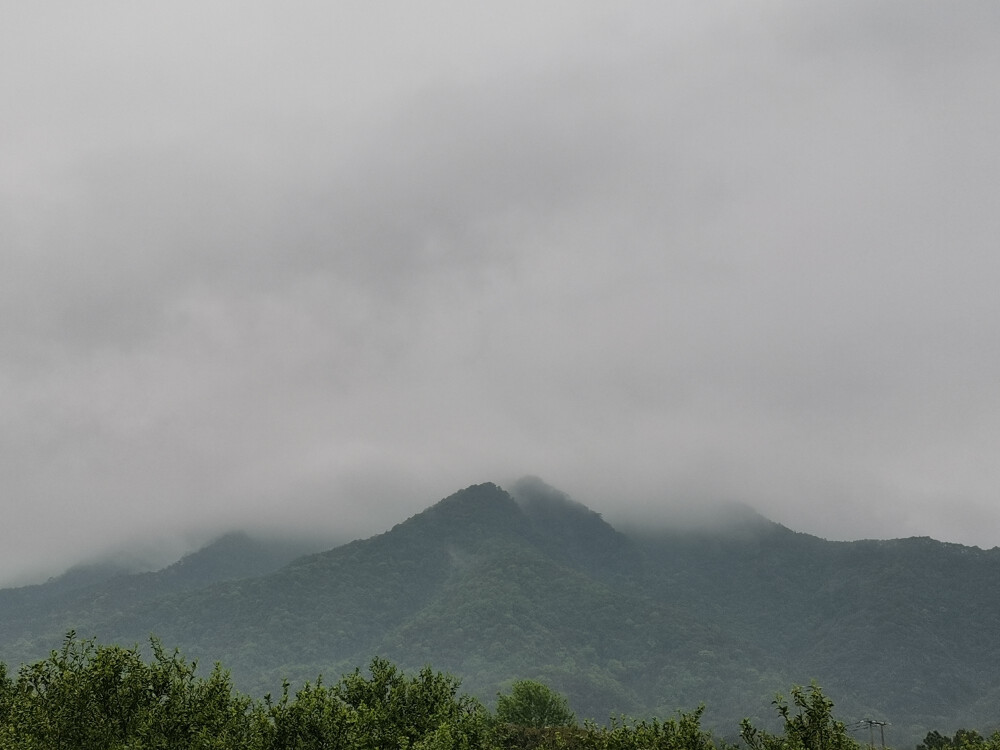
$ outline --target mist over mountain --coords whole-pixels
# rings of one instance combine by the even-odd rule
[[[429,664],[462,678],[465,689],[488,701],[515,678],[539,679],[567,695],[578,714],[602,720],[618,713],[658,717],[706,703],[706,725],[731,728],[744,716],[766,721],[774,694],[816,679],[833,699],[845,721],[869,717],[892,722],[891,745],[915,744],[929,729],[992,728],[1000,719],[1000,652],[994,629],[1000,615],[1000,553],[918,538],[883,541],[830,542],[774,524],[744,505],[680,520],[675,527],[616,530],[597,513],[534,477],[509,483],[509,489],[483,483],[458,491],[379,535],[303,555],[292,545],[231,534],[157,572],[135,574],[112,568],[77,569],[39,586],[0,590],[0,659],[12,665],[38,658],[57,646],[68,629],[108,642],[143,643],[153,634],[206,664],[220,660],[243,689],[275,693],[284,678],[299,682],[322,674],[335,677],[382,655],[410,670]]]

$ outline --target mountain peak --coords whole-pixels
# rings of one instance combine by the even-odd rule
[[[570,498],[568,494],[548,484],[538,477],[533,475],[527,475],[515,481],[509,485],[509,493],[521,506],[526,508],[536,506],[560,507],[580,511],[592,512],[582,504]]]
[[[492,482],[469,486],[439,501],[434,505],[397,526],[394,530],[411,530],[432,527],[445,534],[457,533],[463,536],[491,534],[500,531],[513,531],[523,534],[527,529],[527,520],[515,501],[506,491]]]
[[[215,539],[195,552],[190,553],[156,574],[173,585],[205,585],[216,582],[260,576],[274,571],[303,555],[314,552],[319,548],[329,545],[306,539],[256,538],[243,531],[231,531]]]
[[[617,531],[596,512],[535,476],[525,476],[511,484],[510,492],[550,551],[592,572],[612,572],[632,560],[631,545],[625,536]]]

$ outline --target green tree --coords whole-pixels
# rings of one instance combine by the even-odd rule
[[[427,666],[414,676],[407,676],[385,659],[374,659],[369,666],[370,677],[366,677],[358,670],[342,678],[333,691],[351,710],[359,744],[353,746],[377,749],[393,747],[418,747],[422,742],[438,748],[448,743],[453,747],[478,747],[484,741],[488,726],[485,709],[474,697],[458,694],[460,682],[452,676],[435,672]]]
[[[988,738],[974,730],[958,729],[953,737],[942,735],[937,731],[928,732],[923,742],[916,746],[916,750],[1000,750],[1000,732],[995,732]]]
[[[10,736],[11,730],[11,723],[13,719],[14,699],[14,682],[8,675],[6,663],[0,662],[0,746],[4,746],[2,741]]]
[[[834,718],[832,713],[833,701],[823,695],[821,688],[813,682],[807,690],[795,685],[791,690],[792,706],[779,694],[773,702],[784,723],[784,736],[777,736],[754,728],[746,718],[741,724],[741,737],[752,750],[857,750],[861,747],[847,732],[845,725]]]
[[[566,698],[542,683],[530,680],[519,680],[513,684],[509,695],[499,694],[495,720],[501,723],[541,729],[547,727],[567,727],[576,725],[576,716],[570,709]]]
[[[314,685],[308,683],[295,693],[294,699],[290,698],[288,681],[284,682],[281,699],[273,702],[269,694],[256,712],[256,735],[260,750],[355,747],[356,726],[350,709],[331,689],[325,686],[320,677]]]
[[[928,732],[923,742],[916,746],[916,750],[946,750],[952,747],[952,738],[941,734],[935,730]]]
[[[195,678],[196,664],[184,661],[176,650],[170,655],[153,639],[154,660],[147,664],[137,647],[97,646],[93,640],[80,640],[70,631],[60,651],[53,651],[49,658],[20,668],[16,681],[0,680],[0,746],[7,750],[43,748],[72,748],[76,750],[118,750],[126,748],[154,748],[158,750],[208,750],[212,748],[248,747],[252,738],[250,716],[251,701],[234,693],[227,673],[217,666],[207,678]]]
[[[710,733],[701,728],[700,722],[705,706],[701,706],[693,712],[689,713],[680,712],[676,719],[641,721],[630,723],[622,721],[612,721],[610,728],[601,731],[608,739],[606,747],[620,750],[715,750],[716,746]]]
[[[986,747],[987,741],[977,730],[958,729],[952,740],[952,747],[961,750],[969,749],[970,750]]]

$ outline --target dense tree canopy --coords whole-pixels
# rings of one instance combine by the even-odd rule
[[[279,698],[251,699],[234,689],[227,673],[218,665],[201,677],[196,665],[152,639],[150,659],[136,646],[101,645],[69,634],[60,649],[37,663],[23,665],[13,677],[0,662],[0,746],[6,750],[298,750],[341,748],[359,750],[407,748],[414,750],[512,750],[516,748],[667,748],[709,750],[715,747],[710,735],[699,727],[700,712],[664,722],[612,722],[611,726],[578,728],[564,698],[541,683],[521,680],[503,700],[494,716],[478,700],[460,692],[458,680],[427,667],[410,676],[385,659],[374,659],[365,674],[359,668],[329,686],[320,678],[293,692],[286,681]]]
[[[917,750],[1000,750],[1000,731],[994,732],[990,737],[985,737],[975,730],[960,729],[952,736],[941,735],[938,731],[932,731],[927,734],[923,742],[917,745]]]
[[[237,691],[219,664],[202,677],[196,665],[152,639],[149,658],[136,646],[101,645],[69,634],[60,649],[38,663],[22,665],[15,676],[0,662],[0,748],[7,750],[384,750],[550,750],[732,750],[701,727],[702,708],[664,720],[613,720],[603,727],[589,721],[579,728],[565,698],[542,683],[526,680],[515,682],[509,694],[500,695],[494,715],[475,698],[462,694],[457,679],[427,668],[408,675],[385,659],[374,659],[365,673],[358,668],[330,686],[320,678],[293,691],[286,681],[279,698],[252,699]],[[806,689],[792,688],[790,704],[780,697],[774,703],[785,727],[782,735],[771,734],[743,721],[741,737],[750,750],[858,750],[860,746],[832,714],[833,702],[814,684]],[[1000,732],[986,739],[976,731],[960,730],[953,738],[932,731],[917,750],[1000,750]]]
[[[509,694],[499,694],[496,712],[496,719],[501,722],[540,729],[555,726],[576,726],[576,716],[570,709],[566,698],[541,683],[530,680],[519,680],[514,683]]]

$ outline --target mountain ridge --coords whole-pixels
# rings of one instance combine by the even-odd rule
[[[1000,653],[992,628],[1000,613],[1000,554],[918,538],[884,541],[832,542],[790,530],[751,511],[729,516],[729,528],[682,528],[641,535],[620,533],[593,511],[534,477],[512,484],[510,492],[492,483],[467,486],[376,536],[302,556],[260,575],[224,579],[240,566],[237,539],[228,558],[225,543],[166,572],[124,578],[106,591],[100,584],[76,597],[54,597],[19,613],[0,607],[0,660],[15,664],[45,654],[69,628],[109,641],[142,643],[150,633],[198,658],[223,662],[240,686],[260,693],[277,690],[283,677],[300,682],[321,673],[335,677],[382,655],[411,670],[428,664],[460,676],[469,690],[487,701],[514,678],[541,679],[567,694],[579,714],[600,719],[616,713],[668,715],[706,702],[708,725],[733,726],[741,717],[767,718],[774,693],[817,678],[850,716],[875,716],[892,722],[897,736],[919,740],[928,729],[991,728],[1000,700],[992,675],[1000,672]],[[0,603],[13,601],[4,589]]]

